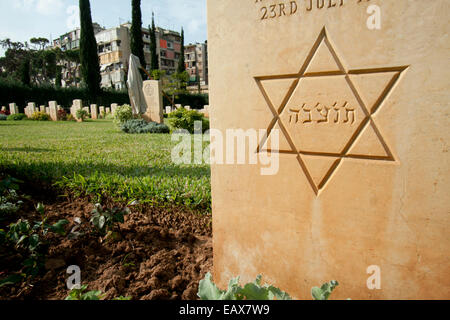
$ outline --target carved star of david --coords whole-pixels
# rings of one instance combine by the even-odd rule
[[[302,170],[316,195],[324,189],[338,169],[345,158],[365,160],[396,162],[394,156],[372,117],[381,109],[408,66],[387,67],[367,69],[357,69],[349,70],[339,57],[331,42],[327,31],[324,27],[309,53],[303,65],[298,73],[278,75],[258,76],[254,78],[273,116],[272,120],[267,129],[267,134],[258,145],[257,152],[276,152],[295,155]],[[302,95],[306,97],[313,90],[317,90],[317,97],[330,98],[326,91],[322,92],[315,88],[315,81],[325,81],[329,86],[334,80],[338,82],[338,88],[330,95],[345,96],[343,107],[347,107],[351,105],[350,109],[344,108],[347,114],[338,118],[343,110],[337,109],[337,101],[332,105],[321,105],[319,101],[315,106],[319,115],[327,117],[322,120],[323,124],[319,120],[313,121],[310,112],[307,118],[299,121],[298,113],[293,119],[292,114],[287,121],[287,112],[300,112],[301,109],[311,111],[312,104],[308,109],[306,103],[301,103]],[[268,148],[268,142],[276,126],[287,141],[286,147],[276,150]],[[331,132],[326,139],[335,139],[342,144],[336,143],[333,150],[327,150],[325,142],[321,147],[321,142],[318,137],[316,148],[314,144],[314,131],[318,136],[323,135],[324,129]],[[369,99],[364,96],[364,85],[358,85],[358,81],[365,83],[378,80],[381,85],[375,86],[380,91]],[[283,92],[277,85],[283,86],[283,80],[287,83],[285,91],[276,103],[274,96]],[[339,130],[333,129],[333,125],[341,125],[345,134],[341,135]],[[328,118],[329,112],[334,107],[336,111],[333,119]],[[271,83],[275,85],[275,89],[271,92],[267,89]],[[325,69],[328,62],[330,70]],[[383,82],[377,78],[388,79]],[[371,149],[372,143],[375,147]]]

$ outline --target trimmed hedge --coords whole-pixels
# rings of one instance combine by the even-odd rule
[[[93,101],[89,99],[86,89],[82,88],[75,88],[71,87],[67,88],[57,88],[49,86],[43,86],[39,87],[33,86],[27,86],[0,78],[0,105],[9,105],[9,103],[16,103],[19,108],[19,112],[23,112],[26,105],[30,102],[34,102],[38,105],[47,105],[49,101],[57,101],[63,108],[68,109],[72,106],[73,100],[78,99],[82,99],[84,104],[87,105],[94,104],[108,106],[113,103],[122,104],[129,104],[130,102],[128,94],[126,91],[104,91]]]

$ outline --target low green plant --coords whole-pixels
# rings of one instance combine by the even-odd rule
[[[202,131],[204,132],[209,129],[209,119],[204,118],[202,114],[194,110],[188,110],[184,108],[180,108],[173,112],[168,115],[168,120],[171,126],[176,129],[184,129],[190,132],[191,134],[194,133],[195,121],[202,121]]]
[[[3,114],[0,114],[0,121],[6,121],[8,118],[9,117]]]
[[[20,199],[17,191],[19,188],[19,183],[23,182],[19,180],[11,177],[7,177],[0,181],[0,221],[7,215],[12,214],[17,212],[23,203]]]
[[[313,287],[311,291],[312,297],[316,300],[328,300],[330,296],[333,291],[339,284],[338,282],[334,280],[324,284],[319,288],[320,287]]]
[[[204,279],[200,281],[199,286],[198,297],[202,300],[292,300],[290,295],[273,286],[267,285],[261,285],[262,276],[258,276],[254,282],[246,284],[243,288],[239,284],[239,277],[231,279],[226,290],[221,290],[216,286],[212,280],[212,275],[208,272]],[[316,300],[327,300],[332,292],[338,285],[338,281],[333,281],[323,284],[321,288],[314,287],[312,290],[312,297]]]
[[[132,298],[133,297],[127,296],[128,297],[120,296],[119,297],[112,299],[115,301],[130,301]]]
[[[0,194],[2,194],[6,191],[11,190],[15,190],[15,191],[19,190],[19,184],[24,182],[20,180],[12,177],[10,176],[8,176],[1,180],[0,181]]]
[[[19,198],[19,197],[16,191],[12,189],[5,191],[5,193],[1,196],[0,197],[0,220],[2,220],[4,216],[12,214],[17,212],[20,208],[23,203]]]
[[[153,122],[148,123],[142,119],[132,119],[122,123],[120,127],[123,132],[133,134],[156,133],[170,133],[170,130],[168,126],[164,124],[160,124]]]
[[[44,112],[36,112],[31,116],[31,120],[38,121],[50,121],[51,119],[49,115]]]
[[[20,121],[26,119],[27,117],[26,115],[22,113],[17,113],[19,114],[12,114],[8,116],[7,120],[10,121]]]
[[[4,286],[17,284],[18,283],[22,282],[26,276],[25,274],[13,274],[9,276],[2,280],[0,280],[0,288]]]
[[[109,209],[109,208],[104,209],[100,204],[96,204],[92,212],[92,217],[90,221],[99,232],[99,233],[104,234],[113,230],[116,225],[120,223],[124,223],[124,216],[130,213],[129,208],[113,208]]]
[[[41,216],[41,221],[36,222],[32,226],[28,220],[19,219],[16,223],[9,224],[7,233],[3,230],[3,242],[14,247],[17,250],[27,258],[23,261],[24,273],[35,277],[44,264],[45,257],[42,251],[44,243],[43,238],[45,236],[50,232],[65,236],[64,226],[69,223],[67,220],[63,219],[52,225],[47,223],[47,218],[45,215],[45,208],[42,204],[38,204],[36,209]]]
[[[75,117],[71,114],[68,114],[66,118],[66,121],[76,121]]]
[[[68,296],[64,299],[70,301],[79,301],[83,300],[88,301],[86,300],[96,301],[100,300],[104,297],[103,296],[101,291],[90,291],[86,292],[88,287],[88,285],[83,285],[79,288],[74,288],[70,291]],[[128,301],[132,299],[132,297],[128,297],[121,296],[117,297],[112,300],[123,301]]]
[[[89,113],[85,110],[83,109],[79,109],[78,111],[77,109],[76,115],[77,119],[81,120],[79,121],[84,121],[85,119],[89,117]]]
[[[70,301],[77,300],[100,300],[102,296],[102,292],[100,291],[90,291],[86,292],[88,287],[87,285],[84,285],[80,287],[82,288],[74,288],[70,291],[68,296],[64,299],[67,300],[72,300]]]
[[[288,294],[273,286],[265,285],[261,285],[262,276],[258,276],[256,280],[252,283],[248,283],[243,288],[239,284],[239,277],[230,280],[227,291],[220,290],[213,282],[211,273],[207,273],[205,279],[200,281],[199,286],[198,297],[202,300],[293,300]]]
[[[125,105],[119,106],[114,114],[114,122],[119,125],[133,119],[133,113],[132,108],[130,105],[126,104]]]

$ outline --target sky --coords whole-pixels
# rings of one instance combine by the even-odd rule
[[[49,39],[54,39],[67,32],[79,26],[78,5],[78,0],[0,0],[0,39],[9,38],[13,41],[28,41],[33,37],[43,37]],[[206,0],[142,0],[143,27],[147,27],[151,22],[152,10],[155,14],[155,21],[157,26],[177,31],[183,27],[185,31],[185,43],[203,42],[207,40],[206,21]],[[131,21],[131,0],[91,0],[91,10],[93,21],[107,28],[115,27],[127,21]],[[4,55],[4,51],[0,48],[0,55]]]

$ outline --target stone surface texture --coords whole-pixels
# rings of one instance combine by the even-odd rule
[[[244,284],[262,273],[263,280],[284,290],[299,299],[311,299],[310,288],[331,280],[338,280],[340,285],[332,297],[336,299],[450,299],[450,195],[449,127],[450,75],[448,65],[449,47],[449,2],[445,0],[421,1],[396,0],[258,1],[253,0],[235,1],[208,0],[208,34],[210,80],[211,126],[222,131],[233,128],[267,130],[271,133],[279,129],[280,145],[276,151],[280,157],[278,174],[266,176],[260,174],[261,165],[212,165],[213,228],[214,232],[214,278],[223,289],[230,278],[239,275]],[[366,284],[368,278],[367,267],[379,265],[381,273],[381,289],[369,290]],[[262,138],[258,146],[258,153],[270,151],[268,142]],[[381,21],[380,29],[374,28],[375,14],[379,8]]]

